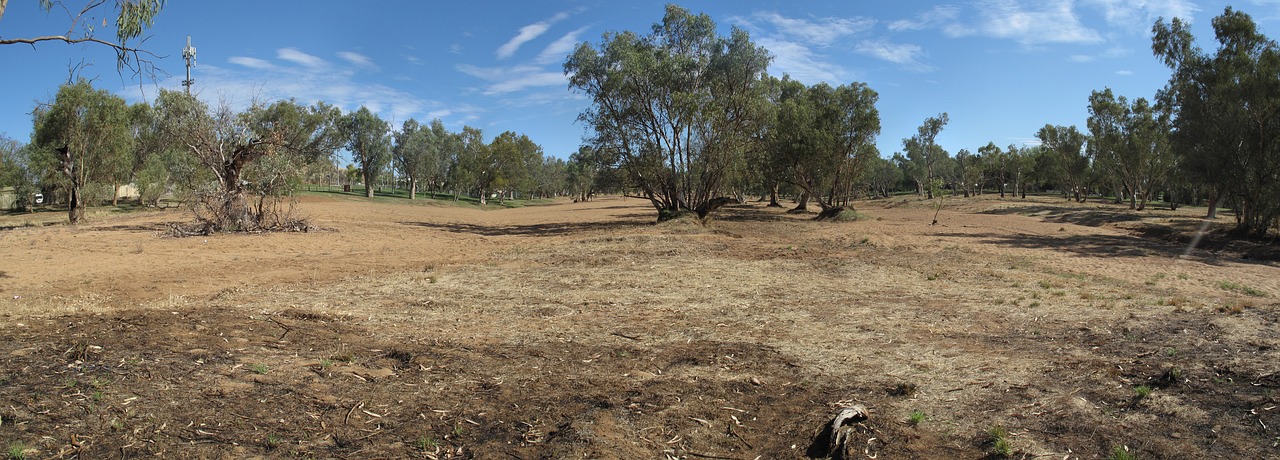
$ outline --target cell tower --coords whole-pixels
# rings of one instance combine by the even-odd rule
[[[191,37],[187,35],[187,43],[183,50],[182,55],[186,62],[186,79],[182,81],[182,84],[185,88],[188,95],[190,94],[190,87],[194,84],[194,80],[191,77],[191,68],[196,65],[196,48],[191,45]]]

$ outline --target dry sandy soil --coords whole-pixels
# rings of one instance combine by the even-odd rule
[[[300,207],[323,232],[172,238],[161,236],[167,223],[189,219],[180,211],[101,215],[78,227],[30,225],[32,216],[0,216],[0,446],[10,458],[254,458],[803,458],[829,455],[814,435],[841,407],[860,403],[870,418],[843,429],[850,458],[1001,458],[989,432],[1002,427],[1010,458],[1105,459],[1127,449],[1138,458],[1280,458],[1280,277],[1265,245],[1240,245],[1213,234],[1188,251],[1202,209],[1133,213],[1106,203],[1073,204],[1057,199],[950,199],[933,227],[931,205],[914,198],[857,203],[862,220],[828,224],[753,204],[727,207],[707,228],[688,222],[652,224],[655,212],[640,200],[618,198],[489,211],[438,204],[310,197]]]

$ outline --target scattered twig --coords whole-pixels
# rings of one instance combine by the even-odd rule
[[[282,340],[287,334],[293,330],[292,328],[277,320],[268,314],[267,319],[284,329],[284,332],[275,340],[279,341]]]
[[[695,452],[695,451],[686,450],[685,452],[693,456],[701,458],[717,459],[728,460],[742,460],[738,457],[721,456],[719,455],[711,454]]]
[[[640,341],[643,340],[637,337],[625,334],[618,332],[611,332],[610,335],[612,335],[628,339],[635,341]]]

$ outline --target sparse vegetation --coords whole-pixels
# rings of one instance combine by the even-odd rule
[[[1236,292],[1255,297],[1265,297],[1269,296],[1266,292],[1246,285],[1231,281],[1221,281],[1218,286],[1222,289],[1227,291]]]
[[[1013,454],[1012,444],[1009,439],[1009,433],[1002,425],[995,425],[987,430],[989,450],[992,454],[1001,457],[1007,457]]]
[[[1136,400],[1141,400],[1146,398],[1152,393],[1153,389],[1151,386],[1145,385],[1139,385],[1134,388],[1134,392]]]
[[[913,410],[909,415],[907,419],[907,423],[912,426],[917,426],[928,419],[928,416],[923,412],[919,410]]]
[[[1138,459],[1137,455],[1129,450],[1128,446],[1122,446],[1113,448],[1111,455],[1108,458],[1108,460],[1136,460]]]
[[[16,441],[9,444],[6,453],[6,458],[9,460],[26,460],[28,457],[26,453],[28,447],[24,443]]]

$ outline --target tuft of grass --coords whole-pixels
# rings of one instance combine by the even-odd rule
[[[249,367],[253,372],[258,374],[263,375],[267,374],[270,370],[268,366],[264,364],[258,363],[259,364],[254,364]]]
[[[325,358],[320,360],[319,364],[322,370],[327,370],[332,366],[333,362],[331,359],[329,359]]]
[[[1137,399],[1140,400],[1145,398],[1149,396],[1152,392],[1153,388],[1147,385],[1140,385],[1134,388],[1134,392]]]
[[[1126,445],[1122,447],[1114,447],[1111,454],[1108,458],[1108,460],[1137,460],[1138,458],[1135,454],[1130,451]]]
[[[439,443],[433,438],[429,436],[419,436],[415,442],[415,446],[420,450],[424,451],[434,449]]]
[[[29,448],[25,444],[19,441],[14,441],[16,442],[10,443],[6,451],[6,458],[9,460],[27,460],[26,450]]]
[[[275,434],[270,434],[263,440],[264,446],[267,450],[273,450],[280,446],[281,441],[280,437]]]
[[[1218,286],[1221,289],[1240,293],[1254,297],[1267,297],[1268,295],[1266,292],[1252,287],[1231,281],[1221,281]]]
[[[992,454],[1001,457],[1009,457],[1012,453],[1012,446],[1009,440],[1009,433],[1003,426],[997,425],[987,429]]]
[[[917,426],[928,419],[928,416],[923,412],[919,410],[915,410],[908,416],[907,423],[912,426]]]

